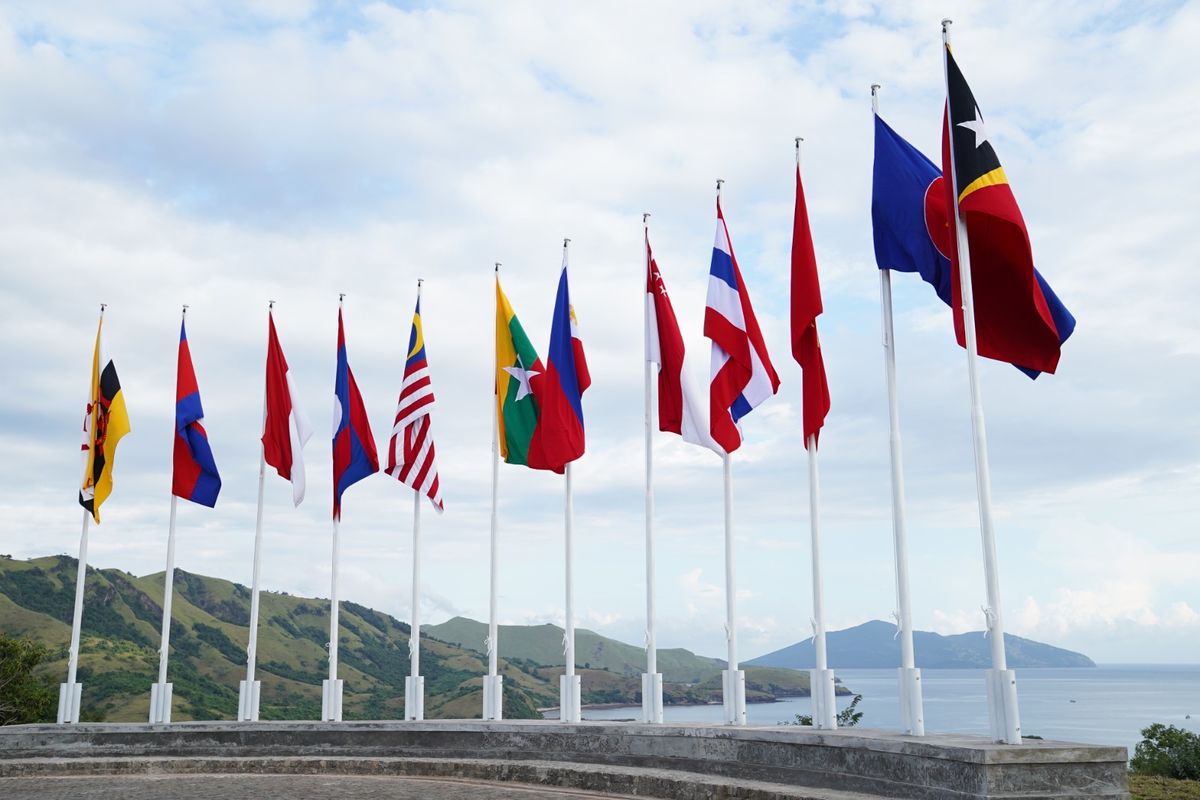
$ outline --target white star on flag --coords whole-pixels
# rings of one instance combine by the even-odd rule
[[[519,385],[515,399],[518,402],[531,393],[530,379],[540,373],[537,371],[527,370],[518,365],[514,367],[504,367],[503,369],[513,377],[518,380]]]
[[[977,106],[975,109],[975,119],[957,124],[960,127],[964,127],[974,132],[976,139],[975,147],[978,148],[988,141],[988,137],[984,121]]]

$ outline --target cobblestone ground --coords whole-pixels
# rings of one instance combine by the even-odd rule
[[[428,800],[552,800],[558,798],[601,798],[609,795],[569,790],[414,778],[357,776],[221,775],[168,775],[164,776],[100,776],[0,779],[0,796],[6,800],[245,800],[275,800]]]

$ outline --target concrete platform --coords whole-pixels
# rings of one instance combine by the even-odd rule
[[[854,800],[883,797],[923,800],[1105,798],[1128,800],[1126,749],[1032,740],[1021,746],[996,745],[980,737],[938,735],[916,738],[889,732],[858,729],[824,732],[784,726],[741,728],[705,725],[656,725],[592,722],[569,725],[543,721],[429,721],[421,722],[193,722],[167,726],[111,723],[0,727],[0,796],[10,780],[69,775],[248,775],[263,774],[431,777],[496,782],[662,798],[740,798],[744,800]]]

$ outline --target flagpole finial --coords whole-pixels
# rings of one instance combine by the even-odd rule
[[[424,278],[419,278],[417,279],[418,289],[422,286]]]
[[[340,293],[338,294],[339,300],[339,308],[341,308],[343,304],[344,298],[347,295],[344,293]]]
[[[269,300],[268,305],[269,311],[272,310],[274,305],[276,301],[272,299],[273,300]]]
[[[568,243],[572,240],[569,238],[564,238],[563,241],[563,245],[564,249],[566,249],[568,245]]]
[[[870,90],[871,92],[872,112],[877,115],[878,114],[879,98],[879,90],[881,89],[881,85],[877,83],[873,83]]]
[[[100,303],[100,312],[102,316],[108,304],[104,303]]]
[[[718,178],[716,181],[716,192],[718,200],[720,199],[722,185],[726,180]]]
[[[494,265],[495,273],[498,274],[500,270],[501,264],[502,266],[501,262],[494,262]]]
[[[188,311],[189,305],[187,304],[183,304],[182,307],[182,316],[186,317],[187,309]]]
[[[642,214],[643,220],[643,225],[646,226],[648,218],[651,216],[650,212],[645,212]]]
[[[870,87],[871,92],[872,96],[876,96],[881,88],[881,84],[873,83]]]

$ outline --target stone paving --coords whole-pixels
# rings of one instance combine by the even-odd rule
[[[543,800],[613,797],[618,796],[562,789],[397,777],[294,775],[144,775],[140,776],[98,776],[31,778],[7,778],[0,781],[0,795],[7,800],[186,800],[273,800],[280,797],[289,800]]]

